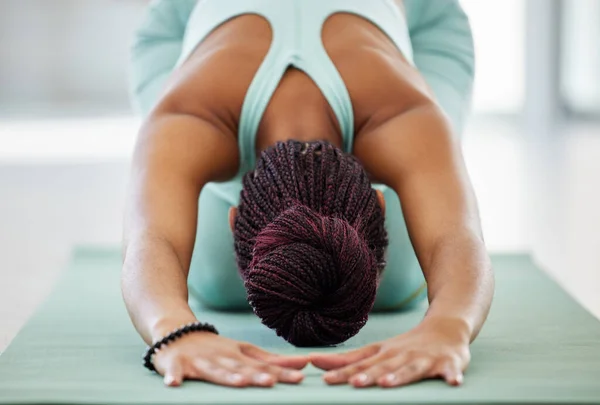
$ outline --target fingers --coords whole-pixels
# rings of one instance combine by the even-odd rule
[[[460,365],[459,361],[452,359],[447,359],[440,361],[433,376],[443,378],[450,386],[459,386],[463,384],[464,380],[463,369]]]
[[[329,354],[327,353],[312,353],[310,356],[310,360],[315,367],[325,370],[330,370],[342,368],[361,361],[373,356],[379,352],[380,346],[375,344],[344,353]]]
[[[329,371],[324,375],[325,382],[330,385],[347,383],[359,388],[377,385],[388,388],[408,385],[428,378],[441,377],[450,385],[457,386],[463,384],[463,373],[460,361],[451,357],[440,359],[430,356],[418,356],[402,354],[386,358],[383,354],[374,356],[342,368]]]
[[[170,362],[164,369],[163,376],[164,374],[164,385],[171,387],[177,387],[181,386],[182,382],[183,382],[184,376],[183,368],[181,363],[178,359],[174,359],[174,361]]]
[[[266,363],[247,357],[244,361],[248,366],[248,368],[253,374],[264,373],[272,376],[278,382],[292,384],[298,384],[304,379],[304,375],[300,371],[293,369],[280,367]]]
[[[207,381],[212,383],[234,387],[256,386],[259,387],[273,387],[277,382],[285,383],[296,384],[302,381],[304,377],[300,371],[292,369],[287,369],[265,363],[247,357],[241,356],[235,358],[219,356],[210,360],[199,359],[194,361],[194,370],[192,378]]]
[[[170,387],[177,387],[181,385],[185,379],[195,379],[233,387],[240,387],[250,385],[250,379],[239,373],[234,372],[235,366],[230,362],[229,367],[217,365],[210,361],[205,360],[201,358],[193,359],[176,356],[158,356],[155,359],[155,367],[158,373],[164,376],[164,384]]]
[[[369,377],[369,382],[373,384],[376,383],[383,387],[397,387],[413,383],[422,380],[431,376],[434,363],[433,359],[428,357],[413,358],[399,367],[391,367],[393,371],[386,369],[385,364],[380,367],[375,367],[365,372]]]
[[[265,363],[243,355],[233,354],[229,356],[211,356],[211,358],[184,358],[180,356],[170,356],[155,362],[155,366],[160,374],[164,376],[164,381],[167,386],[174,387],[180,386],[185,379],[194,379],[231,387],[244,387],[248,386],[271,387],[278,383],[298,384],[304,379],[304,375],[298,370],[285,368]]]
[[[260,368],[252,366],[251,362],[256,361],[249,358],[239,357],[235,359],[220,357],[215,360],[221,368],[222,367],[232,374],[238,374],[242,376],[246,385],[251,385],[265,387],[273,387],[278,380],[274,373],[269,373],[267,367]]]
[[[272,387],[278,382],[277,378],[272,374],[251,366],[246,361],[234,359],[226,357],[217,357],[210,360],[196,359],[193,364],[194,370],[192,374],[192,378],[226,386],[235,387],[257,386],[258,387]]]
[[[328,371],[323,377],[325,382],[330,385],[341,384],[348,383],[353,376],[357,376],[364,371],[372,367],[376,364],[381,361],[380,356],[373,356],[364,360],[339,369]],[[363,377],[360,377],[361,381],[363,380]]]
[[[464,381],[464,377],[462,373],[460,372],[449,372],[448,374],[444,375],[444,379],[449,385],[454,386],[458,386],[462,385]]]
[[[183,366],[183,362],[177,357],[165,356],[162,351],[158,351],[154,356],[153,362],[156,370],[159,374],[163,376],[164,385],[171,387],[177,387],[181,385],[185,377]]]
[[[463,372],[458,359],[448,357],[438,360],[432,357],[414,357],[408,359],[399,366],[390,362],[382,364],[381,371],[376,367],[363,373],[369,377],[365,386],[372,385],[373,379],[376,379],[376,384],[387,388],[403,386],[420,381],[425,379],[439,377],[443,378],[449,385],[458,386],[463,383]],[[380,372],[386,369],[393,368],[392,372]],[[351,379],[352,383],[358,382],[358,376],[355,381]]]
[[[287,368],[299,370],[303,369],[310,361],[309,356],[288,356],[271,353],[250,344],[245,344],[241,346],[242,354],[259,361]]]
[[[250,385],[251,381],[249,377],[235,370],[235,368],[227,367],[223,366],[223,362],[210,361],[201,358],[193,360],[189,376],[191,378],[205,381],[220,385],[232,387],[244,387]]]

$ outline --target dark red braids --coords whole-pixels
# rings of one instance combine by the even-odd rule
[[[338,344],[355,335],[365,324],[374,303],[379,275],[384,266],[384,255],[387,243],[383,212],[365,171],[356,159],[326,142],[299,143],[295,140],[277,144],[262,153],[254,171],[244,177],[239,210],[235,222],[234,236],[237,262],[247,290],[249,302],[264,324],[276,330],[278,334],[296,346],[317,346]]]

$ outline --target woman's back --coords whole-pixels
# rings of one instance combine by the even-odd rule
[[[222,23],[201,41],[173,74],[164,97],[159,105],[208,120],[223,131],[237,137],[242,113],[248,90],[279,32],[267,19],[256,14],[244,14]],[[410,62],[386,32],[372,22],[356,14],[341,12],[330,16],[320,28],[322,43],[330,60],[341,77],[350,99],[355,139],[367,135],[373,129],[427,99],[429,90]],[[306,141],[320,139],[329,141],[340,147],[344,144],[339,118],[309,69],[299,70],[293,62],[283,75],[260,118],[255,141],[256,152],[260,152],[276,142],[291,139]],[[399,2],[391,2],[401,16]],[[398,22],[398,30],[402,29],[402,21]],[[283,43],[283,47],[290,48],[290,43]],[[309,48],[311,54],[317,52]]]

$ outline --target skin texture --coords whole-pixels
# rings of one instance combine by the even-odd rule
[[[365,20],[352,15],[332,15],[323,28],[323,42],[347,86],[355,109],[355,154],[375,182],[390,185],[399,195],[412,242],[428,283],[430,307],[422,323],[411,332],[348,353],[282,357],[248,344],[205,333],[194,333],[170,345],[155,356],[156,367],[168,386],[178,386],[186,379],[200,379],[219,384],[237,386],[271,386],[277,383],[299,383],[303,377],[294,373],[310,362],[326,371],[324,381],[329,384],[397,386],[428,378],[442,378],[452,385],[460,384],[470,359],[469,344],[475,339],[487,316],[492,299],[494,280],[481,231],[477,206],[458,141],[418,71],[411,67],[384,34]],[[179,326],[197,320],[188,305],[187,279],[196,232],[199,193],[206,183],[233,178],[239,168],[237,125],[245,93],[271,42],[270,26],[260,17],[251,15],[234,18],[213,32],[178,71],[174,72],[161,101],[142,126],[135,151],[124,228],[122,291],[130,315],[136,329],[147,343],[154,342]],[[291,68],[286,74],[267,109],[257,135],[257,153],[278,141],[293,139],[301,141],[326,140],[341,147],[341,136],[335,116],[316,85],[304,73]]]

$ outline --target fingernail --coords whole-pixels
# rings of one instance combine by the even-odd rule
[[[239,374],[232,374],[228,376],[228,378],[229,382],[233,384],[238,384],[242,382],[243,378],[243,376]]]
[[[396,384],[398,381],[398,377],[394,374],[388,374],[385,378],[385,382],[388,384]]]
[[[335,371],[330,371],[324,374],[324,378],[329,379],[336,379],[338,377],[338,373]]]
[[[165,376],[164,381],[165,385],[169,385],[168,386],[172,385],[175,381],[174,377],[170,375],[166,375],[168,376]]]
[[[264,373],[262,373],[255,376],[255,382],[259,384],[268,384],[271,380],[271,375]]]
[[[294,379],[294,380],[298,379],[303,378],[303,374],[301,372],[293,370],[287,370],[283,372],[283,377],[289,379]]]
[[[458,374],[456,377],[456,382],[458,385],[462,385],[464,381],[464,379],[463,374]]]
[[[353,380],[357,383],[356,384],[363,386],[361,385],[366,385],[369,379],[367,375],[365,374],[360,374]]]

